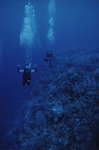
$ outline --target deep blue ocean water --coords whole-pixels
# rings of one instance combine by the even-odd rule
[[[20,44],[20,33],[22,29],[23,22],[24,16],[24,8],[28,1],[26,0],[0,0],[0,60],[0,116],[0,121],[1,129],[5,125],[7,121],[14,117],[21,102],[20,97],[22,97],[24,93],[24,90],[28,88],[27,86],[23,87],[22,84],[22,76],[17,73],[17,67],[19,63],[23,68],[26,64],[25,53],[25,47]],[[56,0],[56,11],[54,23],[54,29],[55,41],[52,48],[53,53],[60,52],[66,49],[70,48],[82,47],[86,47],[89,49],[95,48],[99,48],[99,1],[97,0]],[[49,20],[48,10],[48,6],[49,0],[29,0],[34,7],[37,27],[39,40],[39,44],[35,46],[32,46],[32,63],[33,65],[37,64],[38,68],[40,67],[47,50],[50,49],[50,44],[49,46],[47,36],[49,28],[48,22]],[[44,67],[40,68],[41,69]]]

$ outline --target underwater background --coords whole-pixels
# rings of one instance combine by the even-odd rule
[[[31,1],[23,0],[0,0],[0,150],[42,150],[89,150],[98,150],[99,130],[99,110],[98,112],[99,100],[99,0],[29,0]],[[26,85],[22,86],[22,74],[16,71],[19,64],[23,70],[27,62],[32,64],[31,65],[32,70],[36,64],[37,65],[38,71],[32,74],[32,79],[31,86]],[[43,61],[47,51],[51,51],[56,59],[52,63],[52,68],[49,68],[49,64]]]

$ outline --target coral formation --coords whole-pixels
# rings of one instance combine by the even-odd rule
[[[99,89],[98,85],[99,77],[98,79],[99,71],[99,59],[97,59],[99,55],[99,51],[93,50],[79,49],[81,50],[68,50],[61,53],[56,53],[56,61],[52,68],[50,69],[39,70],[39,79],[33,81],[33,86],[26,96],[24,100],[24,104],[20,110],[17,119],[17,125],[10,128],[10,130],[6,132],[5,138],[1,140],[0,149],[5,149],[9,150],[13,149],[20,150],[54,150],[97,150],[99,149],[98,145],[99,137],[99,114],[98,107],[99,93],[98,89]]]

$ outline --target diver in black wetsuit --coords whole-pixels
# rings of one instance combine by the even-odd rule
[[[43,59],[48,63],[49,61],[49,67],[52,67],[52,60],[56,57],[53,56],[52,52],[48,51],[45,58]]]
[[[27,64],[24,69],[25,70],[21,70],[20,68],[20,65],[18,65],[17,71],[20,72],[24,73],[23,74],[23,87],[27,82],[28,86],[30,86],[31,80],[31,72],[37,72],[37,66],[35,66],[35,70],[31,70],[30,65]]]

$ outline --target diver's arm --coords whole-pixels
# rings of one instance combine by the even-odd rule
[[[48,62],[49,58],[47,57],[45,57],[44,60],[46,62]]]
[[[36,71],[35,70],[31,70],[32,73]]]
[[[24,70],[19,70],[18,72],[22,73],[20,72],[22,72],[23,74]]]
[[[37,65],[35,65],[35,70],[31,70],[31,72],[37,72]]]
[[[24,70],[20,70],[20,65],[18,65],[17,71],[20,72],[22,72],[23,74]]]

